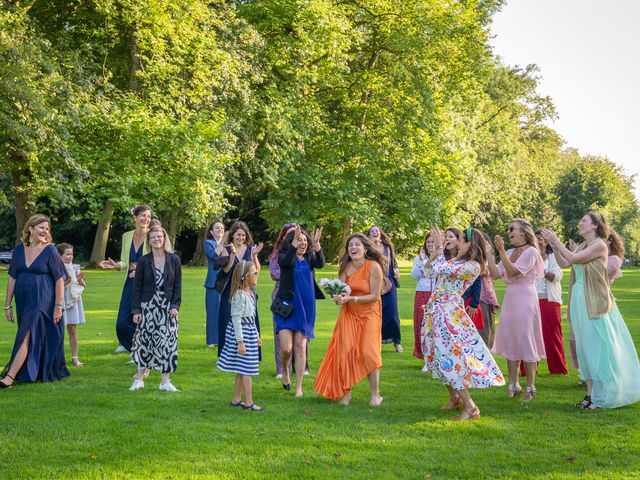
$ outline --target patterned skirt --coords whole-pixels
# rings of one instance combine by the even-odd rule
[[[228,323],[225,334],[225,338],[229,340],[225,342],[216,366],[221,370],[225,372],[233,373],[250,376],[255,376],[259,374],[259,361],[258,334],[255,322],[255,317],[243,317],[241,321],[243,338],[246,349],[246,353],[242,356],[238,353],[233,324],[231,321]]]
[[[133,339],[131,355],[138,368],[147,368],[157,370],[163,373],[173,373],[177,368],[178,319],[171,319],[169,314],[170,306],[162,290],[156,292],[150,301],[141,303],[142,318],[136,329]]]

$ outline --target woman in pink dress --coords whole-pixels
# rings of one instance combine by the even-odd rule
[[[608,252],[607,271],[609,279],[609,284],[611,285],[615,279],[620,278],[622,275],[621,269],[622,261],[624,258],[624,244],[622,239],[618,233],[612,230],[607,240]]]
[[[546,356],[543,338],[540,308],[535,283],[536,279],[542,277],[544,272],[544,263],[537,246],[537,241],[530,222],[523,219],[516,219],[511,222],[508,228],[509,241],[512,248],[506,251],[502,237],[495,236],[495,244],[501,259],[500,265],[496,265],[492,249],[487,249],[489,268],[494,279],[501,278],[507,285],[492,351],[506,358],[508,362],[508,395],[511,399],[522,391],[518,381],[518,369],[520,362],[524,361],[527,374],[527,384],[521,401],[527,402],[533,399],[536,393],[535,381],[537,362]]]

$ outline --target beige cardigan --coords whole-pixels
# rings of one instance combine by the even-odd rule
[[[597,258],[590,262],[583,265],[584,273],[585,296],[589,318],[594,320],[603,315],[610,312],[614,304],[614,299],[609,287],[609,283],[607,271],[607,258]],[[568,295],[567,316],[570,322],[570,308],[572,288],[575,283],[575,273],[573,267],[570,276]],[[587,245],[585,241],[576,249],[575,254],[585,249]]]

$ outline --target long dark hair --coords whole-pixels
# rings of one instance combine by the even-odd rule
[[[447,231],[453,233],[456,238],[456,239],[460,240],[462,233],[459,229],[452,227],[445,229],[445,235]],[[444,256],[446,260],[451,260],[452,256],[451,252],[445,247],[444,250]],[[457,246],[456,249],[457,251]]]
[[[288,223],[283,226],[280,230],[276,239],[272,252],[269,254],[268,259],[270,261],[273,259],[277,259],[286,235],[288,230],[292,228],[295,228],[296,224],[292,223]]]
[[[480,263],[480,274],[484,273],[486,269],[486,253],[484,247],[484,238],[481,231],[471,228],[466,230],[463,239],[466,243],[470,243],[468,250],[463,256],[456,258],[460,261],[474,261]],[[468,234],[470,229],[470,235]]]
[[[545,252],[548,256],[549,255],[553,253],[553,250],[549,243],[546,243]],[[539,241],[539,237],[542,237],[542,231],[540,230],[538,230],[536,231],[535,232],[536,237]]]
[[[609,235],[607,239],[609,242],[609,254],[610,256],[614,255],[619,257],[620,259],[624,259],[624,252],[625,250],[624,243],[620,235],[615,231],[611,230]]]
[[[238,290],[242,288],[247,278],[248,273],[251,271],[251,266],[257,269],[253,261],[241,260],[238,264],[234,270],[231,281],[231,288],[229,300],[231,304]]]
[[[248,227],[246,223],[242,221],[235,221],[229,230],[228,238],[230,242],[233,242],[233,238],[236,231],[240,230],[244,231],[246,236],[245,241],[245,245],[249,245],[253,244],[253,239]]]
[[[431,236],[431,232],[428,232],[426,235],[422,245],[421,248],[424,249],[426,255],[429,256],[429,253],[427,247],[427,241],[430,237]],[[419,248],[418,253],[419,255],[420,250]]]
[[[365,258],[377,262],[381,267],[384,273],[386,269],[386,260],[376,247],[373,244],[369,238],[360,232],[357,232],[346,238],[344,245],[344,253],[339,261],[339,275],[342,275],[346,268],[350,260],[348,245],[352,239],[357,238],[361,241],[365,249]]]
[[[376,228],[379,230],[381,242],[382,244],[387,246],[390,250],[390,256],[394,256],[395,258],[395,248],[393,243],[388,235],[377,225],[372,225],[367,231],[368,233],[371,229]]]
[[[611,228],[605,215],[600,213],[591,211],[586,214],[590,217],[593,224],[597,227],[595,232],[598,237],[604,240],[609,238]]]

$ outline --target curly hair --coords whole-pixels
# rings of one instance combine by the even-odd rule
[[[607,239],[609,247],[609,254],[610,256],[614,255],[619,257],[620,259],[624,259],[624,253],[625,251],[624,242],[622,238],[615,230],[611,230],[611,231]]]

